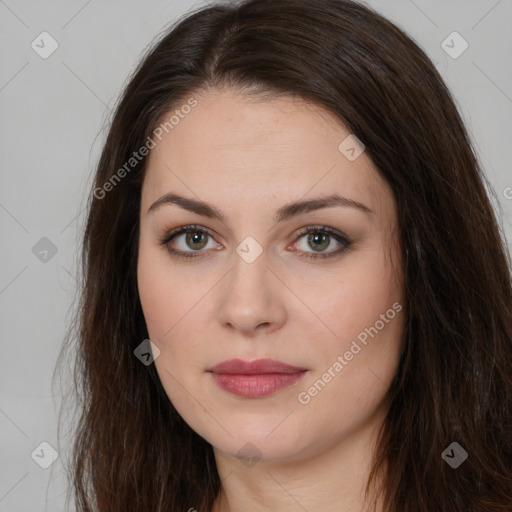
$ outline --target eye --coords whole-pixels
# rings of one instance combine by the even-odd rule
[[[195,254],[193,253],[205,252],[201,250],[208,246],[208,237],[213,238],[209,230],[200,226],[192,225],[183,226],[167,233],[160,243],[167,247],[168,251],[174,256],[188,258],[200,256],[200,254]],[[170,245],[171,241],[176,243],[176,240],[182,242],[181,247],[177,249],[171,248]]]
[[[303,257],[309,259],[333,257],[338,255],[346,249],[350,247],[351,242],[345,234],[326,226],[310,226],[301,230],[296,237],[298,241],[305,239],[301,249],[299,246],[300,251],[304,253]],[[324,250],[335,245],[342,246],[337,249],[328,251]],[[309,247],[313,249],[313,252],[308,252]]]

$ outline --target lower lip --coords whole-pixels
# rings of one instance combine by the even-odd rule
[[[250,375],[228,374],[222,374],[212,373],[212,376],[217,385],[226,391],[239,396],[243,396],[249,398],[256,398],[269,395],[293,384],[303,377],[306,371],[292,373],[279,373]]]

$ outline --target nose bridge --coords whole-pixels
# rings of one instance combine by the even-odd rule
[[[268,254],[256,241],[245,239],[236,249],[236,253],[233,259],[233,268],[229,280],[229,290],[237,296],[238,300],[245,300],[249,297],[242,296],[248,294],[252,295],[255,301],[266,297],[269,301],[269,273],[268,269],[269,261]]]
[[[278,284],[271,271],[267,268],[270,264],[268,255],[254,239],[245,239],[237,248],[233,258],[233,266],[224,286],[219,308],[219,320],[224,325],[229,325],[239,330],[249,332],[253,330],[259,325],[263,324],[275,327],[281,324],[285,315],[285,310]]]

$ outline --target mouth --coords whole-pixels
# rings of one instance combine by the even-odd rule
[[[305,368],[296,367],[279,361],[268,359],[261,359],[251,362],[238,359],[233,359],[223,362],[207,370],[211,374],[214,381],[221,389],[230,393],[248,398],[257,398],[267,396],[272,394],[295,383],[303,377],[308,370]]]

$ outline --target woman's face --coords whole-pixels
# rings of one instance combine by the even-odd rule
[[[230,90],[216,90],[194,96],[198,104],[192,108],[174,108],[182,113],[171,129],[161,130],[148,159],[141,201],[138,283],[141,302],[151,342],[161,351],[154,364],[169,399],[190,427],[224,454],[289,461],[321,452],[382,420],[386,405],[384,397],[397,370],[404,322],[403,293],[396,210],[393,195],[363,148],[349,137],[350,131],[329,113],[292,97],[257,102]],[[212,372],[219,363],[235,359],[247,362],[268,358],[290,366],[228,364]],[[170,232],[189,225],[189,232],[177,233],[166,244],[162,243]],[[154,203],[167,194],[169,201]]]

